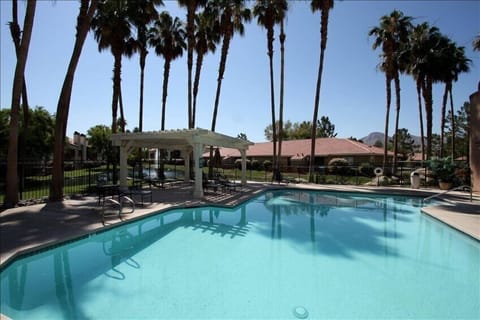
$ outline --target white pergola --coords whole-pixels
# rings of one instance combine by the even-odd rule
[[[129,154],[138,147],[176,150],[180,150],[185,162],[185,182],[189,182],[190,162],[190,155],[193,151],[195,183],[193,195],[196,199],[203,197],[202,172],[200,165],[205,146],[223,147],[234,148],[240,151],[242,163],[241,182],[243,187],[246,183],[246,151],[253,143],[248,141],[232,137],[207,130],[198,128],[196,129],[190,129],[148,132],[134,133],[126,133],[114,134],[111,136],[112,144],[120,147],[120,189],[127,189],[127,159]]]

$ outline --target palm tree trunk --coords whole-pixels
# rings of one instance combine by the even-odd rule
[[[196,6],[195,1],[190,1],[187,10],[187,25],[186,27],[188,44],[187,47],[187,55],[188,77],[188,128],[193,128],[192,125],[192,76],[193,58],[194,42],[195,44],[194,33],[194,26],[195,10]]]
[[[85,40],[89,30],[91,20],[98,4],[98,0],[91,0],[90,5],[88,7],[89,0],[82,0],[80,7],[79,14],[77,18],[77,32],[74,47],[62,88],[57,106],[55,128],[54,155],[52,173],[52,183],[50,187],[50,200],[57,201],[63,199],[63,166],[64,146],[71,95],[76,67],[77,67]]]
[[[383,167],[383,171],[386,172],[386,168],[388,159],[388,141],[389,119],[389,115],[391,103],[391,80],[387,74],[386,79],[386,112],[385,119],[384,140],[384,148]]]
[[[166,105],[166,103],[168,91],[168,84],[170,67],[171,63],[171,59],[166,58],[164,64],[163,86],[162,93],[162,107],[161,126],[161,130],[164,131],[165,129]],[[164,162],[163,160],[165,156],[165,151],[164,149],[160,149],[160,154],[159,171],[163,176],[164,168]]]
[[[26,81],[24,76],[23,78],[22,100],[23,114],[23,138],[20,144],[20,150],[19,154],[22,165],[20,169],[20,176],[24,177],[25,160],[26,150],[26,146],[28,134],[29,122],[29,106],[28,99]],[[18,23],[18,11],[17,0],[12,0],[12,20],[9,24],[10,31],[15,48],[17,59],[20,48],[21,36],[21,32],[20,27]],[[23,182],[23,178],[21,182]]]
[[[226,33],[223,39],[221,57],[220,61],[217,82],[217,88],[216,92],[214,108],[213,112],[212,121],[211,131],[215,132],[217,114],[218,112],[218,108],[221,88],[223,77],[225,70],[226,63],[229,47],[230,40],[231,38],[230,34]],[[213,148],[211,145],[210,150],[209,172],[207,176],[212,177],[213,173]]]
[[[125,119],[124,112],[123,99],[121,87],[121,83],[120,82],[119,93],[119,99],[120,117],[120,131],[123,133],[125,133]]]
[[[444,136],[445,130],[446,111],[446,107],[448,96],[448,85],[446,82],[443,96],[442,100],[441,119],[441,123],[440,142],[440,157],[444,158],[444,142],[445,134]]]
[[[273,152],[272,167],[275,174],[278,169],[276,156],[277,154],[276,150],[277,134],[276,126],[275,111],[274,83],[273,64],[273,25],[272,28],[269,28],[267,33],[268,35],[268,54],[269,58],[270,78],[270,84],[271,106],[272,129],[273,137]],[[274,174],[274,179],[277,178]]]
[[[425,80],[422,84],[422,91],[424,99],[426,118],[427,141],[426,160],[430,159],[432,155],[432,121],[433,107],[432,90],[432,86],[433,80],[431,76],[427,76]]]
[[[142,50],[140,54],[140,62],[139,60],[140,68],[140,89],[139,110],[139,132],[143,132],[143,110],[144,90],[144,73],[146,58],[147,53],[146,50]]]
[[[315,159],[316,135],[317,127],[318,113],[320,98],[321,83],[323,70],[324,56],[326,47],[328,31],[328,26],[329,12],[328,1],[323,1],[324,5],[321,10],[321,28],[320,32],[321,36],[320,52],[320,56],[318,74],[316,88],[314,109],[312,123],[311,143],[311,147],[309,169],[309,182],[313,182]]]
[[[192,119],[192,128],[196,127],[195,126],[196,118],[196,105],[199,86],[200,77],[203,60],[204,55],[202,54],[197,53],[197,57],[195,74],[193,88],[193,98]]]
[[[144,49],[142,48],[140,52],[139,64],[140,66],[140,87],[139,110],[139,132],[143,132],[143,111],[144,89],[144,73],[146,58],[148,52]],[[138,149],[137,163],[141,166],[139,168],[139,172],[143,172],[142,163],[142,149],[140,146]]]
[[[400,105],[401,107],[400,101],[401,97],[400,96],[400,81],[398,75],[398,73],[396,73],[394,81],[396,97],[396,113],[394,142],[393,140],[394,145],[393,152],[394,153],[393,158],[392,175],[395,175],[396,171],[397,164],[398,142],[398,129],[399,123]]]
[[[286,37],[284,30],[284,21],[282,18],[280,25],[280,39],[281,49],[280,47],[281,55],[281,67],[280,86],[280,90],[279,113],[279,122],[278,155],[277,160],[280,166],[281,157],[282,151],[283,129],[283,111],[284,103],[283,105],[284,99],[284,53],[285,50],[284,45]]]
[[[450,95],[450,111],[452,116],[451,133],[452,138],[451,145],[451,154],[452,162],[456,157],[455,155],[456,151],[455,145],[456,135],[456,129],[454,111],[453,97],[452,90],[452,84],[450,81],[448,86],[449,86],[448,90]]]
[[[121,52],[114,54],[114,75],[113,82],[112,105],[112,134],[117,133],[117,117],[119,97],[120,93],[121,77],[121,62],[122,56]]]
[[[217,81],[217,87],[213,114],[212,121],[211,131],[215,131],[217,114],[218,112],[218,108],[221,89],[222,82],[225,69],[231,36],[226,34],[224,37],[222,45],[222,51],[221,56]]]
[[[29,46],[32,32],[36,5],[36,0],[28,0],[24,21],[23,34],[19,52],[18,52],[12,91],[12,99],[8,148],[7,159],[6,194],[4,204],[7,207],[11,207],[17,204],[19,199],[18,190],[18,162],[18,138],[19,130],[18,126],[19,118],[20,99],[23,88],[24,71],[28,55]]]
[[[424,135],[423,116],[422,108],[421,95],[421,80],[419,79],[416,81],[417,93],[418,102],[419,112],[420,132],[421,136],[421,147],[422,161],[425,160],[425,140]]]
[[[168,59],[165,59],[164,68],[163,82],[162,103],[162,111],[161,126],[161,130],[164,131],[165,129],[165,117],[166,105],[168,86],[169,75],[170,67],[170,62],[172,62]]]

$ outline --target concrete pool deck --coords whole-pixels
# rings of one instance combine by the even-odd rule
[[[192,199],[192,185],[179,185],[164,189],[153,189],[153,203],[147,202],[145,206],[138,206],[133,213],[123,215],[121,220],[115,215],[108,215],[103,224],[96,196],[81,196],[60,202],[47,203],[9,209],[0,212],[0,267],[6,265],[17,256],[62,242],[74,239],[108,228],[164,210],[177,207],[193,207],[206,205],[235,206],[257,195],[265,190],[283,188],[293,188],[332,191],[344,191],[383,194],[410,195],[426,197],[440,192],[435,189],[422,189],[414,190],[409,188],[389,187],[377,187],[299,184],[280,185],[276,184],[248,182],[247,186],[236,192],[229,193],[213,192],[206,192],[203,199]],[[474,193],[472,202],[469,201],[470,194],[465,192],[451,192],[441,197],[446,201],[438,205],[422,208],[423,212],[480,241],[480,195]]]

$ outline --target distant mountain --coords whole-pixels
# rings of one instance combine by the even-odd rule
[[[384,138],[384,134],[380,132],[374,132],[370,133],[366,136],[360,139],[366,144],[371,145],[373,146],[377,141],[380,141],[383,146]],[[421,143],[421,137],[419,136],[411,135],[412,139],[414,139],[415,145],[420,145]],[[389,137],[390,140],[393,137]]]
[[[377,141],[380,141],[382,144],[383,146],[384,138],[384,133],[378,132],[373,132],[371,133],[370,133],[366,136],[360,139],[366,144],[371,145],[373,146]]]

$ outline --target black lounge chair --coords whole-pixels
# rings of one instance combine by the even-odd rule
[[[134,199],[136,197],[140,198],[140,202],[143,207],[145,199],[146,198],[150,198],[150,203],[154,202],[153,201],[151,185],[151,181],[148,181],[148,185],[145,189],[144,186],[144,181],[139,181],[135,183],[130,187],[129,188],[129,193],[131,198]]]

